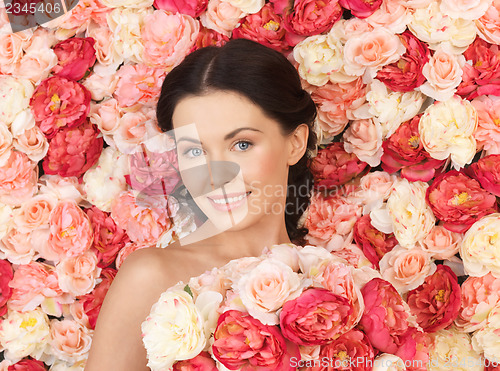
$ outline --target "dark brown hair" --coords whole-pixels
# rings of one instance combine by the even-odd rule
[[[300,78],[293,64],[281,53],[251,40],[243,39],[232,39],[221,47],[211,46],[198,49],[187,55],[181,63],[169,72],[164,80],[156,111],[159,127],[165,132],[173,129],[172,117],[175,107],[182,98],[189,96],[201,96],[212,91],[231,91],[243,95],[263,110],[268,117],[278,122],[284,135],[292,133],[303,122],[309,126],[308,150],[313,151],[316,147],[316,135],[313,129],[313,123],[316,117],[316,107],[308,92],[302,89]],[[308,230],[297,226],[300,217],[309,205],[309,194],[312,187],[312,176],[308,167],[309,151],[306,151],[303,157],[294,165],[289,168],[285,218],[287,232],[291,240],[300,244]]]

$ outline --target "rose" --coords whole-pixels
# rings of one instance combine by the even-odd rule
[[[429,153],[424,150],[418,131],[418,124],[422,115],[417,115],[412,119],[401,124],[391,136],[382,143],[383,153],[381,159],[381,165],[384,170],[391,173],[401,170],[401,177],[413,181],[420,181],[427,182],[433,178],[437,170],[444,165],[445,160],[437,160],[430,157]]]
[[[366,18],[373,14],[382,4],[382,0],[376,0],[368,2],[363,0],[339,0],[340,5],[344,8],[350,10],[352,15],[356,17],[361,19]]]
[[[33,83],[26,79],[16,78],[12,76],[0,75],[0,94],[3,98],[0,103],[0,121],[9,126],[15,119],[19,113],[28,108],[30,98],[32,97],[34,90]]]
[[[78,37],[74,37],[62,41],[55,45],[53,49],[58,58],[58,64],[53,69],[54,75],[77,81],[84,77],[85,73],[93,66],[96,60],[96,53],[94,48],[95,40],[90,37],[82,38]]]
[[[206,11],[200,15],[200,21],[203,26],[218,32],[227,37],[231,37],[232,31],[237,25],[243,17],[247,15],[245,12],[227,2],[219,0],[211,0],[208,4]]]
[[[323,345],[331,342],[350,329],[346,324],[353,313],[352,307],[347,299],[326,289],[320,288],[311,288],[302,292],[300,296],[293,300],[287,301],[283,306],[280,316],[280,326],[283,336],[295,344],[310,346],[313,345]]]
[[[282,18],[275,13],[272,4],[268,3],[257,13],[248,15],[241,21],[241,25],[233,30],[232,38],[243,38],[250,39],[283,53],[289,50],[290,46],[285,38],[286,31],[282,22]]]
[[[165,10],[172,13],[180,13],[188,15],[194,18],[198,17],[207,7],[209,0],[195,0],[189,1],[181,0],[183,1],[175,0],[155,0],[153,5],[156,9],[160,9]]]
[[[75,363],[87,359],[91,344],[93,331],[75,321],[67,319],[60,320],[52,319],[50,323],[50,338],[51,350],[58,359],[63,360],[69,363]]]
[[[409,31],[404,31],[399,37],[406,50],[406,51],[397,62],[385,66],[377,72],[377,79],[383,82],[389,88],[394,91],[403,92],[408,92],[413,90],[421,85],[426,81],[422,71],[423,66],[428,62],[430,53],[426,43],[422,42]]]
[[[6,370],[7,371],[44,371],[46,370],[45,365],[44,363],[38,360],[34,359],[24,359],[14,364],[9,366]]]
[[[500,278],[500,235],[499,231],[500,225],[500,213],[493,213],[483,217],[474,223],[465,234],[460,249],[460,255],[463,261],[465,273],[472,276],[483,276],[490,272],[495,277]]]
[[[498,345],[500,342],[500,335],[498,330],[500,329],[500,306],[498,305],[492,309],[487,318],[486,325],[474,333],[472,337],[472,343],[474,350],[478,353],[483,353],[485,358],[491,362],[487,363],[496,363],[497,367],[500,362],[498,356],[499,352]]]
[[[265,0],[224,0],[231,4],[233,6],[240,9],[241,10],[246,13],[253,14],[259,12],[264,5],[265,4]]]
[[[56,273],[57,271],[59,285],[62,291],[69,293],[75,297],[89,293],[94,287],[100,274],[101,268],[96,267],[98,260],[95,253],[91,251],[87,251],[77,256],[63,259],[56,265]]]
[[[12,294],[12,290],[9,284],[13,277],[13,272],[11,264],[7,261],[2,259],[0,262],[0,315],[3,316],[7,313],[7,304]]]
[[[478,36],[484,40],[490,43],[495,44],[500,44],[500,30],[499,26],[500,8],[500,1],[496,0],[493,0],[490,7],[486,10],[485,14],[478,19],[474,20],[477,28]]]
[[[32,128],[24,130],[24,131],[15,137],[12,144],[15,149],[26,154],[30,160],[37,162],[43,159],[46,155],[48,151],[49,145],[47,140],[43,133],[38,126],[33,126]]]
[[[192,48],[188,53],[189,54],[197,49],[205,47],[211,45],[219,46],[223,46],[230,39],[226,36],[214,30],[207,28],[200,24],[200,30],[198,34],[194,44]]]
[[[91,96],[94,101],[100,101],[107,97],[111,97],[115,90],[118,82],[118,78],[116,74],[102,75],[95,69],[92,74],[83,81],[83,85],[91,92]],[[94,104],[95,103],[91,103],[91,111]]]
[[[441,225],[435,225],[426,237],[418,242],[420,248],[429,253],[435,259],[449,259],[457,253],[462,242],[462,235],[458,233],[450,231]]]
[[[2,34],[0,37],[0,63],[2,67],[0,67],[0,72],[4,66],[15,65],[22,57],[24,53],[23,48],[23,44],[26,38],[30,38],[32,35],[32,30],[27,30],[23,32],[12,33],[8,34]],[[7,74],[5,70],[3,73]]]
[[[7,259],[14,264],[26,264],[33,260],[35,253],[35,248],[36,242],[32,240],[32,234],[28,232],[22,232],[14,227],[10,229],[4,237],[0,241],[0,255],[3,259]]]
[[[298,346],[294,344],[287,344],[285,339],[276,326],[272,326],[264,325],[259,321],[255,319],[248,314],[235,310],[227,310],[219,317],[216,329],[214,333],[214,342],[212,346],[212,350],[215,357],[226,367],[232,369],[263,369],[273,371],[291,371],[295,368],[292,367],[291,358],[299,356]]]
[[[142,242],[143,243],[139,243],[130,241],[125,244],[123,248],[120,249],[116,257],[115,264],[116,268],[119,269],[123,263],[126,258],[133,252],[140,249],[151,247],[151,244]]]
[[[500,154],[500,122],[497,117],[500,117],[500,97],[491,95],[487,96],[481,96],[474,98],[471,103],[477,111],[478,117],[478,128],[474,133],[474,137],[477,142],[478,149],[482,149],[487,154]]]
[[[353,237],[359,247],[362,248],[364,254],[369,261],[379,269],[379,261],[385,254],[393,249],[398,243],[393,234],[384,234],[372,226],[370,222],[370,215],[368,214],[358,218],[353,229],[354,233]]]
[[[386,28],[392,32],[399,34],[405,31],[409,22],[411,14],[406,5],[398,0],[387,0],[382,2],[381,6],[370,16],[365,21],[375,28],[380,27]]]
[[[73,200],[58,201],[56,206],[51,211],[49,220],[50,232],[48,243],[50,248],[61,257],[73,257],[83,253],[91,247],[93,239],[93,233],[89,218]]]
[[[29,159],[27,155],[14,149],[10,154],[5,163],[0,166],[0,201],[10,205],[19,205],[24,202],[29,200],[34,194],[36,192],[38,176],[38,169],[37,164]]]
[[[433,274],[426,277],[424,283],[415,289],[411,290],[406,298],[412,312],[416,317],[417,323],[427,332],[434,332],[445,328],[452,323],[457,316],[460,310],[461,300],[460,288],[455,273],[447,266],[439,264],[436,270]]]
[[[440,4],[440,9],[444,14],[453,18],[461,18],[469,20],[474,20],[479,18],[483,16],[487,9],[489,8],[492,1],[490,0],[463,0],[459,1],[447,0],[442,0]]]
[[[98,63],[94,65],[93,71],[94,73],[105,74],[104,72],[115,72],[123,60],[123,59],[115,50],[113,46],[113,33],[106,22],[103,26],[93,22],[87,26],[86,36],[93,39],[96,59]],[[108,14],[111,10],[108,7]]]
[[[477,162],[472,164],[467,170],[470,170],[469,174],[476,179],[480,183],[483,188],[498,197],[500,197],[500,154],[496,155],[490,155],[482,158]]]
[[[94,289],[91,293],[84,295],[79,298],[81,300],[85,313],[88,317],[89,322],[91,329],[95,329],[97,319],[102,303],[109,288],[117,272],[116,270],[108,267],[102,270],[100,278],[102,280]]]
[[[344,144],[344,148],[346,152],[355,154],[358,159],[365,162],[372,167],[378,166],[383,152],[382,147],[382,127],[379,123],[371,119],[363,119],[359,120],[353,120],[343,135]]]
[[[449,230],[460,233],[467,231],[473,223],[496,210],[496,200],[495,196],[484,190],[477,181],[469,177],[462,171],[451,170],[437,177],[432,184],[427,190],[426,195],[427,202],[436,217],[444,222],[443,226]]]
[[[294,299],[301,293],[300,278],[289,266],[282,262],[272,259],[268,259],[263,261],[249,272],[241,276],[237,283],[234,290],[240,297],[243,304],[246,308],[251,316],[266,325],[275,325],[279,323],[279,318],[276,311],[280,309],[286,301]]]
[[[161,9],[155,11],[144,19],[145,25],[141,30],[141,39],[144,45],[144,61],[148,66],[163,69],[168,71],[180,63],[184,58],[192,47],[199,31],[199,21],[188,15],[179,13],[174,14]]]
[[[362,173],[368,165],[366,162],[360,161],[355,154],[351,154],[345,151],[344,146],[342,142],[333,142],[323,149],[320,149],[317,154],[310,163],[310,169],[314,177],[314,186],[316,189],[325,188],[329,189],[346,183]]]
[[[62,77],[52,76],[42,81],[36,88],[30,101],[32,112],[37,124],[48,138],[52,138],[61,127],[73,128],[84,122],[90,110],[90,104],[91,94],[85,87],[77,82]]]
[[[100,133],[96,126],[87,121],[81,125],[72,128],[66,127],[59,130],[49,142],[49,147],[47,155],[43,161],[43,169],[46,174],[57,174],[65,177],[70,176],[80,177],[97,162],[102,151],[103,143],[103,139],[99,135]]]
[[[151,7],[153,4],[153,0],[143,0],[139,1],[123,0],[100,0],[102,3],[104,5],[111,8],[122,7],[126,7],[138,9]]]
[[[336,21],[339,20],[342,15],[343,9],[336,0],[332,1],[304,0],[293,1],[293,6],[288,8],[283,18],[284,24],[284,28],[289,32],[303,36],[308,36],[317,35],[329,30]]]
[[[70,199],[74,200],[78,204],[84,201],[83,190],[81,185],[76,177],[62,177],[58,175],[44,175],[39,179],[40,189],[40,194],[49,195],[50,197],[54,197],[58,200]]]
[[[173,364],[173,371],[217,371],[216,363],[211,357],[209,353],[205,351],[203,351],[195,357],[189,360],[179,361]]]

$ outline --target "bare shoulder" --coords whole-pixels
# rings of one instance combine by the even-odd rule
[[[126,258],[121,266],[106,295],[99,314],[85,371],[110,370],[116,371],[127,370],[148,371],[146,352],[142,342],[141,325],[148,315],[153,305],[164,291],[177,282],[175,278],[169,272],[169,266],[174,265],[166,259],[167,254],[161,249],[152,247],[134,251]]]

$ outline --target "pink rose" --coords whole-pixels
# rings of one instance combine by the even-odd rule
[[[219,317],[214,335],[214,342],[212,346],[212,350],[215,357],[226,367],[232,369],[248,369],[278,371],[290,371],[294,370],[290,361],[290,357],[300,357],[298,346],[294,344],[287,343],[285,339],[276,326],[272,326],[264,325],[259,321],[255,319],[248,314],[235,310],[227,310]]]
[[[478,126],[474,134],[477,144],[479,150],[482,149],[488,154],[500,154],[500,97],[491,95],[487,96],[480,96],[472,100],[472,104],[476,110],[478,117]]]
[[[420,139],[418,128],[421,115],[417,115],[412,120],[402,123],[396,130],[382,145],[384,153],[381,158],[381,165],[384,170],[391,173],[401,170],[401,177],[408,179],[410,181],[422,181],[426,182],[432,179],[437,171],[444,165],[445,160],[437,160],[432,158],[428,152],[426,152]]]
[[[157,9],[161,9],[171,13],[180,13],[188,15],[194,18],[198,17],[207,7],[209,1],[207,0],[154,0],[153,6]]]
[[[157,241],[162,233],[171,227],[171,221],[169,217],[169,211],[167,207],[167,200],[158,200],[157,204],[149,203],[156,200],[150,197],[137,200],[133,193],[124,191],[112,202],[111,209],[111,215],[118,226],[126,231],[132,241],[137,242],[153,244]]]
[[[103,134],[105,138],[106,137],[112,134],[117,130],[119,126],[120,120],[123,114],[120,108],[117,99],[111,98],[99,103],[92,103],[89,118],[90,122],[96,125]]]
[[[174,14],[160,9],[146,16],[144,20],[145,25],[141,30],[141,40],[144,45],[144,49],[143,58],[146,65],[169,71],[182,61],[192,47],[199,31],[199,21],[188,15],[179,13]]]
[[[241,25],[233,30],[232,38],[244,38],[252,40],[276,50],[282,53],[288,51],[291,47],[288,43],[285,38],[286,31],[281,17],[275,13],[272,4],[268,3],[257,13],[248,15],[241,21]]]
[[[490,155],[482,158],[477,162],[472,164],[466,171],[469,170],[469,174],[473,177],[480,182],[481,186],[486,190],[498,197],[500,197],[500,154],[495,155]]]
[[[99,276],[101,269],[97,267],[98,260],[96,254],[92,251],[88,251],[76,256],[63,259],[56,266],[56,270],[58,274],[59,285],[62,290],[69,293],[75,297],[89,293],[94,287]]]
[[[189,360],[180,361],[176,362],[173,366],[173,371],[217,371],[216,363],[215,362],[207,351],[203,351],[195,357]]]
[[[394,91],[403,92],[408,92],[413,90],[421,85],[425,82],[425,78],[422,73],[423,66],[429,61],[430,52],[426,43],[422,42],[409,31],[404,31],[399,37],[406,49],[406,51],[397,62],[384,66],[377,74],[377,79],[383,82],[389,88]]]
[[[487,10],[485,14],[475,21],[478,32],[479,37],[488,42],[494,44],[500,44],[500,0],[493,0],[491,6]]]
[[[195,41],[193,46],[188,53],[189,54],[197,49],[212,45],[220,47],[224,45],[228,40],[229,42],[229,37],[218,32],[212,29],[207,28],[201,25],[200,30]]]
[[[148,67],[144,64],[130,64],[121,66],[116,74],[119,79],[116,90],[113,95],[117,100],[119,105],[123,107],[129,107],[139,102],[143,104],[154,105],[158,98],[165,75],[165,70]]]
[[[91,94],[84,86],[77,82],[61,77],[53,76],[42,81],[35,90],[30,100],[31,109],[36,122],[40,128],[49,139],[53,137],[61,127],[73,128],[84,122],[90,110],[90,106]]]
[[[380,159],[382,155],[382,128],[380,124],[371,119],[363,119],[359,120],[353,120],[343,135],[344,145],[346,152],[355,154],[360,160],[365,162],[372,167],[377,167],[380,163]]]
[[[106,22],[104,25],[98,25],[95,23],[91,23],[87,29],[86,36],[93,39],[95,43],[94,43],[93,47],[95,51],[96,60],[103,66],[107,66],[114,71],[115,71],[119,63],[123,58],[117,55],[113,46],[113,34]],[[113,9],[109,8],[110,12]]]
[[[116,224],[109,214],[102,211],[93,205],[92,207],[85,210],[90,220],[94,234],[93,247],[96,251],[98,262],[97,267],[104,268],[113,263],[118,253],[130,239],[124,230],[117,226]]]
[[[81,296],[80,299],[83,304],[84,311],[88,317],[89,322],[92,329],[94,329],[101,306],[107,292],[117,272],[115,269],[109,267],[102,270],[100,277],[102,280],[94,289],[91,293]]]
[[[310,169],[314,177],[314,187],[318,189],[323,188],[329,189],[342,184],[346,183],[362,173],[368,165],[366,162],[360,161],[356,155],[348,153],[345,151],[343,142],[333,142],[323,149],[319,150],[316,157],[311,160]]]
[[[7,371],[44,371],[46,370],[45,365],[44,363],[38,360],[30,358],[28,358],[20,361],[12,365],[8,366]]]
[[[29,159],[27,155],[14,149],[4,164],[0,168],[0,201],[10,205],[18,205],[30,199],[37,190],[38,170],[37,164]]]
[[[49,147],[48,142],[45,136],[38,126],[33,126],[32,128],[25,130],[15,138],[14,137],[13,146],[14,148],[24,153],[33,161],[38,162],[46,156]]]
[[[370,16],[365,21],[374,27],[374,28],[383,27],[388,29],[396,33],[402,33],[407,27],[409,20],[410,13],[405,3],[398,0],[384,0],[379,8]]]
[[[24,35],[22,32],[11,33],[7,34],[2,34],[0,37],[0,72],[4,67],[15,64],[20,61],[24,53],[23,48],[23,44],[27,35],[30,31],[26,32],[26,30]]]
[[[201,14],[200,17],[201,24],[205,27],[213,30],[229,38],[232,34],[232,30],[236,28],[241,19],[247,14],[241,10],[228,2],[219,0],[210,0],[207,7],[206,11]]]
[[[89,218],[73,200],[64,200],[58,202],[51,212],[49,220],[50,228],[50,233],[48,243],[50,248],[62,258],[67,257],[73,257],[83,253],[91,247],[93,240],[93,233]]]
[[[329,30],[332,28],[333,24],[341,18],[343,10],[337,0],[328,1],[318,0],[299,0],[292,2],[293,6],[287,9],[286,13],[284,16],[284,26],[286,30],[294,34],[305,36],[317,35]]]
[[[57,358],[70,363],[78,362],[86,359],[92,342],[92,334],[91,330],[79,323],[73,320],[65,319],[62,320],[52,319],[50,325],[50,340],[51,350]]]
[[[439,264],[434,274],[427,276],[423,284],[408,293],[407,300],[412,312],[416,317],[417,323],[427,332],[434,332],[445,328],[453,322],[459,313],[460,307],[460,288],[455,273],[447,266]]]
[[[352,15],[356,17],[361,19],[369,17],[372,14],[381,6],[383,0],[364,1],[366,0],[339,0],[340,5],[344,8],[350,10]]]
[[[84,38],[74,37],[62,41],[55,45],[53,49],[58,58],[59,62],[53,69],[54,75],[66,78],[70,80],[79,80],[83,78],[86,73],[94,64],[96,60],[96,53],[94,48],[95,40],[90,37]]]
[[[472,224],[484,216],[496,211],[497,209],[495,196],[484,190],[481,186],[478,181],[469,177],[462,171],[451,170],[437,177],[426,192],[426,200],[436,217],[444,222],[443,226],[449,230],[460,233],[467,231]]]
[[[295,344],[310,346],[328,344],[350,329],[347,323],[353,314],[353,309],[348,299],[333,293],[329,290],[321,288],[311,288],[304,291],[298,298],[289,301],[284,304],[280,316],[280,326],[283,336]]]
[[[2,257],[8,259],[11,263],[18,264],[26,264],[33,260],[35,255],[35,246],[39,246],[39,242],[32,240],[30,232],[22,232],[14,227],[10,229],[4,237],[0,241],[0,249]]]
[[[426,237],[418,242],[422,249],[432,255],[433,259],[448,259],[455,255],[459,250],[462,240],[462,235],[458,233],[450,231],[441,225],[435,225]]]
[[[103,140],[97,127],[92,124],[87,120],[85,123],[74,128],[64,128],[58,131],[55,135],[49,142],[49,150],[43,162],[43,169],[46,174],[57,174],[65,177],[70,176],[80,177],[97,162],[102,151],[103,147]]]
[[[4,316],[7,312],[7,304],[12,294],[12,290],[9,284],[12,279],[14,274],[11,264],[6,260],[0,258],[0,316]]]

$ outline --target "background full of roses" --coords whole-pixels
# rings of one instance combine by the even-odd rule
[[[83,370],[100,305],[121,263],[131,251],[153,245],[164,247],[193,228],[193,222],[179,204],[137,202],[137,174],[147,174],[140,184],[153,185],[160,178],[177,182],[166,152],[146,167],[135,149],[143,145],[152,151],[162,149],[161,135],[155,123],[155,106],[164,76],[194,49],[209,45],[222,45],[231,38],[250,38],[283,53],[295,66],[318,107],[316,127],[322,145],[311,165],[316,185],[310,207],[302,221],[309,230],[308,241],[348,260],[352,265],[373,267],[402,294],[430,340],[429,351],[436,357],[493,357],[500,352],[500,250],[498,201],[500,187],[500,0],[338,0],[274,0],[81,0],[71,12],[38,28],[12,34],[4,7],[0,14],[0,310],[0,343],[5,360],[0,365],[6,370]],[[443,274],[442,263],[452,268],[447,274],[450,284],[437,293],[428,287]]]

